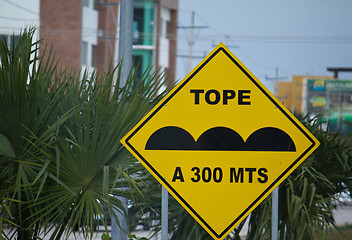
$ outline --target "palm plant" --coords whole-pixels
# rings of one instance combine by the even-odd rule
[[[159,73],[150,74],[146,72],[143,80],[138,82],[132,73],[125,86],[120,86],[118,73],[118,81],[111,95],[114,71],[112,71],[99,78],[94,75],[90,77],[85,73],[79,84],[71,81],[70,90],[61,102],[63,114],[73,107],[79,106],[79,110],[65,124],[55,149],[60,154],[57,156],[59,164],[53,164],[51,171],[61,175],[57,177],[63,184],[53,183],[44,193],[43,197],[38,200],[38,204],[43,204],[47,206],[37,213],[42,219],[45,214],[46,222],[60,223],[60,228],[56,227],[51,239],[60,239],[64,231],[69,235],[75,226],[86,236],[90,229],[94,229],[97,219],[101,219],[107,231],[107,224],[105,216],[105,210],[117,220],[115,210],[125,213],[122,203],[116,196],[132,198],[130,189],[136,187],[137,179],[132,178],[140,169],[139,165],[135,166],[135,161],[121,145],[120,140],[157,101],[156,95],[163,82],[147,81],[147,78],[160,79]]]
[[[43,141],[49,144],[58,126],[63,123],[67,115],[57,116],[58,95],[62,94],[63,89],[56,89],[56,80],[59,76],[54,75],[56,66],[50,56],[47,62],[39,61],[37,54],[38,42],[32,43],[34,30],[24,31],[17,45],[11,51],[5,41],[0,41],[0,53],[1,57],[0,74],[0,156],[1,211],[2,220],[16,226],[18,239],[28,239],[37,232],[40,225],[35,224],[32,228],[28,228],[34,220],[30,216],[39,209],[29,207],[28,203],[34,200],[39,192],[32,187],[36,181],[44,181],[42,173],[50,161],[48,157],[41,154],[35,146],[38,140]]]
[[[15,230],[6,235],[10,238],[17,236],[17,239],[35,239],[45,235],[51,239],[60,239],[72,233],[75,228],[86,237],[92,236],[97,223],[102,222],[107,232],[107,213],[116,218],[115,210],[125,213],[125,210],[116,196],[131,197],[131,189],[136,187],[138,181],[133,175],[141,169],[122,146],[120,140],[135,123],[165,95],[169,88],[158,94],[165,80],[162,72],[145,71],[141,79],[137,79],[132,70],[125,85],[120,84],[119,65],[103,75],[84,73],[80,74],[70,71],[59,72],[49,54],[49,60],[39,58],[36,54],[39,43],[32,44],[33,31],[23,32],[16,50],[10,51],[4,42],[1,49],[0,96],[0,150],[1,216]],[[114,85],[114,75],[117,80]]]
[[[279,233],[280,239],[311,239],[332,227],[336,227],[333,215],[333,211],[336,206],[336,195],[347,190],[351,183],[352,159],[352,150],[346,138],[341,137],[338,133],[334,133],[322,129],[322,117],[318,116],[310,120],[302,119],[302,123],[315,135],[320,142],[319,148],[280,185],[279,222]],[[266,239],[270,237],[271,199],[268,198],[251,214],[249,222],[248,239]]]

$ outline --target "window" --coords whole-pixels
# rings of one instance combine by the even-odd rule
[[[164,38],[168,37],[169,31],[169,27],[170,21],[166,20],[167,19],[162,19],[161,22],[161,36]]]
[[[166,21],[166,31],[165,29],[166,33],[166,37],[169,38],[170,36],[170,34],[172,34],[171,30],[172,30],[172,24],[171,26],[172,22],[170,21]],[[172,35],[171,36],[172,37]]]
[[[88,8],[90,7],[94,9],[94,10],[98,10],[98,0],[83,0],[83,6]]]
[[[144,26],[143,22],[144,18],[144,9],[140,8],[135,8],[134,11],[134,19],[133,26],[134,38],[133,40],[134,44],[141,45],[143,44]]]
[[[84,0],[83,3],[83,4],[85,7],[89,7],[89,0]]]
[[[0,35],[0,42],[2,43],[4,40],[8,46],[8,35]]]
[[[82,41],[81,52],[81,64],[83,65],[87,65],[88,61],[88,43],[84,41]]]
[[[20,38],[19,36],[15,36],[11,35],[10,38],[10,45],[9,45],[11,50],[13,50],[18,44]]]
[[[155,8],[154,3],[153,1],[147,1],[139,2],[141,1],[136,1],[134,5],[134,17],[133,21],[134,21],[133,27],[134,35],[134,44],[139,45],[153,45],[154,20],[154,12]]]
[[[0,35],[0,41],[5,41],[10,50],[13,51],[14,49],[17,45],[19,41],[20,37],[21,36],[15,35]]]
[[[92,49],[91,60],[91,65],[94,67],[96,67],[96,45],[92,45]]]
[[[141,55],[134,55],[133,58],[133,66],[135,73],[136,71],[136,77],[138,83],[141,80],[142,76],[142,66],[143,56]]]

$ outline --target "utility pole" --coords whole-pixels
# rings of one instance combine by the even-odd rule
[[[352,68],[346,67],[328,67],[327,70],[333,72],[334,74],[334,78],[337,79],[338,79],[338,76],[339,72],[352,72]]]
[[[183,55],[179,57],[187,57],[188,59],[186,72],[187,71],[188,74],[191,71],[192,65],[193,52],[194,40],[194,30],[197,29],[207,28],[209,26],[195,26],[195,11],[192,11],[191,21],[191,25],[189,26],[178,26],[178,28],[183,29],[190,29],[190,38],[188,43],[189,47],[189,51],[188,56]],[[195,57],[198,58],[200,57]]]
[[[194,37],[194,27],[195,13],[196,12],[192,11],[191,24],[190,33],[189,50],[189,56],[190,56],[194,55],[191,53],[193,53]],[[190,72],[192,64],[192,58],[190,57],[188,58],[187,71],[188,72]]]
[[[238,49],[241,48],[237,45],[229,45],[230,36],[229,35],[225,35],[225,39],[224,43],[227,48],[234,48]],[[212,43],[212,47],[216,47],[217,46],[216,42],[215,44],[213,40]]]
[[[119,61],[123,60],[121,68],[121,83],[122,87],[125,84],[132,66],[132,58],[133,36],[133,8],[134,0],[120,0],[120,18],[119,33],[118,56]]]
[[[277,98],[278,91],[278,87],[277,85],[279,80],[284,80],[288,78],[286,77],[279,77],[278,67],[276,67],[275,70],[275,77],[269,77],[266,75],[265,74],[265,79],[268,80],[273,80],[274,82],[274,94]]]
[[[123,60],[121,67],[121,73],[120,86],[122,87],[126,84],[132,65],[132,58],[133,36],[133,14],[134,0],[120,0],[120,9],[119,14],[120,18],[119,35],[118,55],[119,61]],[[127,215],[125,216],[118,211],[114,210],[118,217],[119,223],[118,225],[114,218],[112,218],[111,234],[112,240],[127,240],[127,230],[128,232],[127,223]],[[121,202],[127,213],[128,209],[127,203],[127,199],[123,197],[118,197]]]

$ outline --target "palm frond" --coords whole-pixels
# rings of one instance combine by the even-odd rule
[[[117,196],[132,198],[130,189],[138,187],[136,181],[132,176],[136,170],[132,165],[136,162],[121,145],[120,140],[141,117],[145,114],[155,105],[163,75],[159,73],[146,72],[145,78],[150,78],[148,82],[138,81],[132,71],[126,85],[119,86],[119,79],[111,94],[114,73],[119,70],[119,66],[100,76],[95,73],[89,76],[86,72],[82,74],[82,79],[68,83],[68,87],[60,101],[61,113],[65,114],[73,108],[80,108],[65,123],[57,137],[55,145],[55,159],[47,168],[52,175],[57,174],[62,184],[58,184],[56,180],[52,178],[52,183],[41,189],[41,195],[36,202],[37,205],[49,206],[36,212],[35,216],[60,227],[53,239],[59,238],[62,234],[69,235],[76,227],[85,237],[93,233],[94,226],[98,224],[98,219],[105,219],[107,212],[117,219],[114,209],[126,216],[126,211]],[[103,221],[103,224],[107,231],[107,224]],[[47,196],[58,196],[53,198]]]
[[[55,80],[53,73],[56,67],[50,55],[46,61],[38,57],[38,42],[33,41],[34,29],[24,30],[21,35],[17,44],[14,49],[10,49],[4,40],[0,43],[0,49],[1,60],[0,69],[0,127],[1,143],[2,149],[0,155],[0,162],[1,182],[4,189],[12,189],[6,194],[11,198],[17,200],[9,202],[9,208],[12,212],[14,217],[14,222],[17,227],[19,238],[30,235],[36,230],[27,228],[31,223],[29,216],[37,210],[28,207],[28,202],[34,200],[37,194],[36,189],[32,187],[33,180],[38,180],[38,172],[43,183],[46,179],[46,175],[42,174],[47,166],[47,156],[40,154],[44,152],[36,147],[41,144],[37,140],[52,140],[58,127],[66,120],[64,119],[57,119],[57,107],[59,98],[58,92],[63,91],[52,87]]]
[[[11,51],[3,40],[0,45],[1,64],[0,69],[0,139],[0,165],[1,195],[2,202],[1,211],[11,213],[12,218],[2,218],[0,223],[4,221],[13,222],[12,226],[16,229],[15,235],[20,239],[39,236],[53,230],[52,239],[58,239],[65,234],[69,234],[76,228],[85,236],[92,235],[96,224],[101,221],[107,230],[106,213],[116,218],[115,209],[125,215],[125,209],[116,196],[132,197],[130,189],[138,187],[137,180],[131,177],[138,169],[134,167],[136,162],[122,146],[120,140],[142,116],[146,114],[169,89],[158,93],[165,82],[164,74],[159,71],[154,72],[150,70],[145,72],[142,79],[136,79],[135,71],[131,70],[127,83],[121,86],[120,77],[120,65],[101,75],[67,71],[58,71],[56,63],[50,48],[46,58],[38,57],[38,42],[33,42],[33,29],[22,32],[18,45]],[[114,76],[117,71],[118,78],[114,86]]]

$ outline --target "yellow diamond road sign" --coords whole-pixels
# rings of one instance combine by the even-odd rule
[[[121,140],[124,145],[149,171],[215,239],[223,239],[252,211],[301,163],[318,147],[319,143],[316,139],[264,86],[221,42],[214,50],[205,57],[191,73],[187,76]]]

